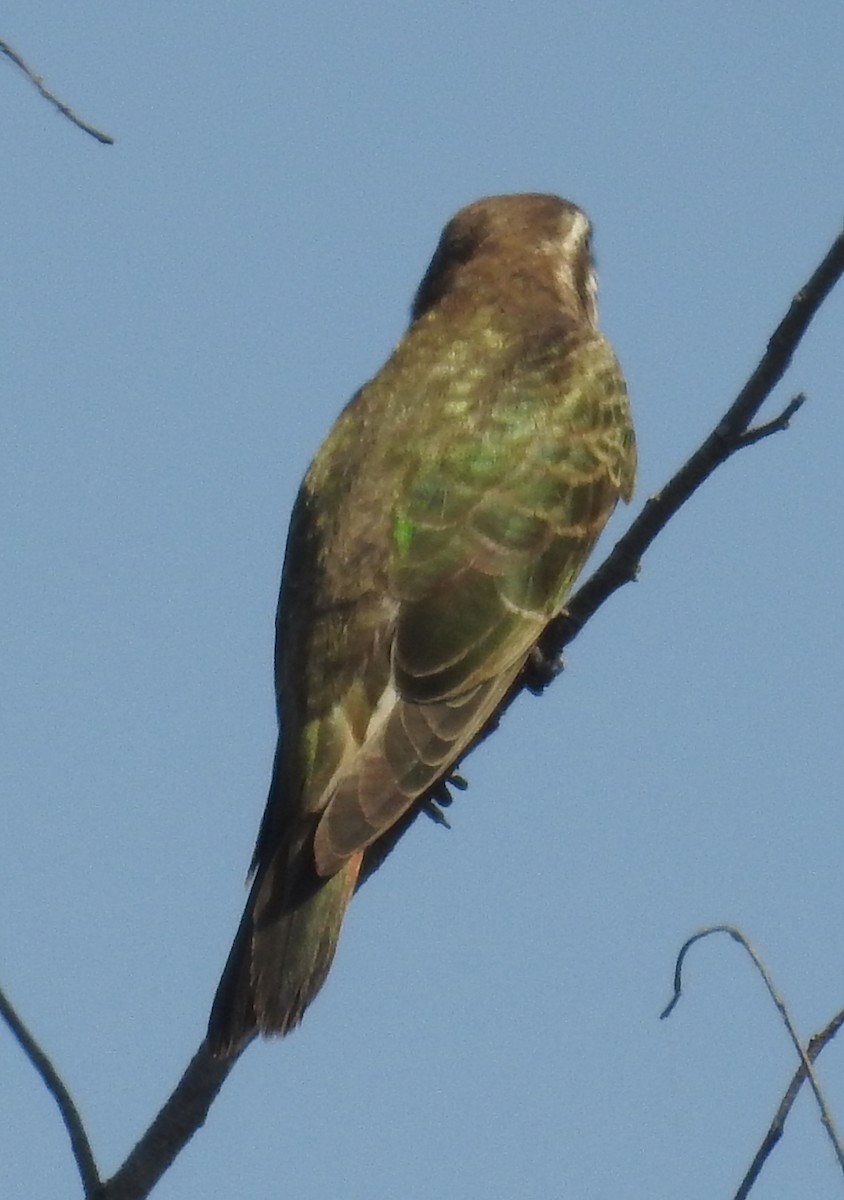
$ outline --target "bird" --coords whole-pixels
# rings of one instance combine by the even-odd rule
[[[328,976],[349,900],[421,808],[449,778],[531,660],[544,629],[564,608],[566,597],[618,500],[631,500],[637,454],[626,386],[614,352],[597,327],[597,288],[588,218],[578,206],[553,194],[524,193],[487,197],[462,208],[446,225],[412,302],[409,326],[382,369],[351,398],[317,452],[299,490],[290,521],[276,621],[275,680],[279,733],[269,792],[251,866],[251,891],[212,1006],[205,1043],[217,1058],[235,1056],[258,1035],[284,1035],[296,1026]]]

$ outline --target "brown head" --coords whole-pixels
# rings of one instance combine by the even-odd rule
[[[522,286],[527,275],[539,286],[554,291],[560,303],[594,326],[597,320],[597,285],[591,253],[591,225],[585,214],[573,203],[550,194],[530,193],[483,198],[459,211],[445,226],[433,258],[419,286],[410,313],[413,322],[451,292],[489,288],[492,275],[498,288],[504,293],[510,284]]]

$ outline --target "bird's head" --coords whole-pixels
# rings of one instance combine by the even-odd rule
[[[497,288],[503,297],[516,281],[523,288],[526,279],[535,281],[535,286],[554,289],[563,308],[574,309],[577,315],[594,326],[597,321],[597,283],[591,251],[591,223],[575,204],[550,194],[530,193],[482,198],[459,211],[445,226],[433,258],[417,290],[410,316],[414,321],[449,294],[483,289],[485,293]]]

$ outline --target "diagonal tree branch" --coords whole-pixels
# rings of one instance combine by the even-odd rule
[[[83,120],[44,85],[43,80],[37,76],[21,57],[7,42],[0,40],[0,52],[22,71],[43,97],[56,107],[58,111],[78,127],[103,144],[114,144],[114,138],[104,133]]]
[[[600,566],[572,598],[566,611],[548,626],[540,647],[545,666],[539,674],[534,667],[526,669],[504,700],[493,720],[473,746],[473,750],[497,725],[500,717],[522,690],[541,690],[553,676],[551,665],[614,591],[636,577],[641,557],[667,523],[714,470],[735,452],[785,427],[804,400],[796,396],[777,417],[754,429],[749,425],[786,370],[796,348],[821,304],[844,272],[844,235],[842,231],[813,275],[793,300],[788,312],[772,336],[762,359],[737,398],[702,444],[659,493],[649,499],[640,514]],[[204,1121],[211,1104],[237,1059],[216,1060],[202,1043],[165,1105],[114,1177],[96,1187],[97,1175],[87,1138],[79,1122],[93,1192],[85,1191],[96,1200],[143,1200]],[[68,1103],[67,1111],[77,1113],[54,1069],[19,1021],[16,1026],[5,1007],[0,1010],[54,1095],[58,1094],[46,1079],[54,1077]],[[395,841],[432,802],[443,801],[443,781],[420,800],[395,829]],[[808,1052],[800,1071],[812,1072]],[[35,80],[13,52],[11,57]],[[50,1070],[37,1066],[39,1054]],[[0,42],[0,51],[9,54],[8,46]],[[28,1044],[37,1052],[30,1055]]]
[[[224,1059],[214,1058],[202,1042],[170,1097],[121,1167],[102,1187],[95,1200],[139,1200],[147,1196],[193,1135],[204,1123],[211,1105],[240,1054]]]

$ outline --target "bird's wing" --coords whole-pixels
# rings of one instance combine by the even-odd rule
[[[401,478],[390,513],[387,595],[390,599],[389,635],[382,638],[376,677],[360,674],[309,734],[333,766],[330,780],[321,771],[321,810],[314,841],[317,871],[327,876],[392,826],[418,797],[447,772],[485,724],[516,677],[547,621],[557,612],[620,495],[629,497],[636,462],[624,384],[609,345],[597,335],[573,337],[523,366],[461,419],[459,397],[449,399],[457,419],[445,420],[441,404],[418,442],[425,450],[409,455],[407,446],[396,447],[395,464],[384,464]]]

